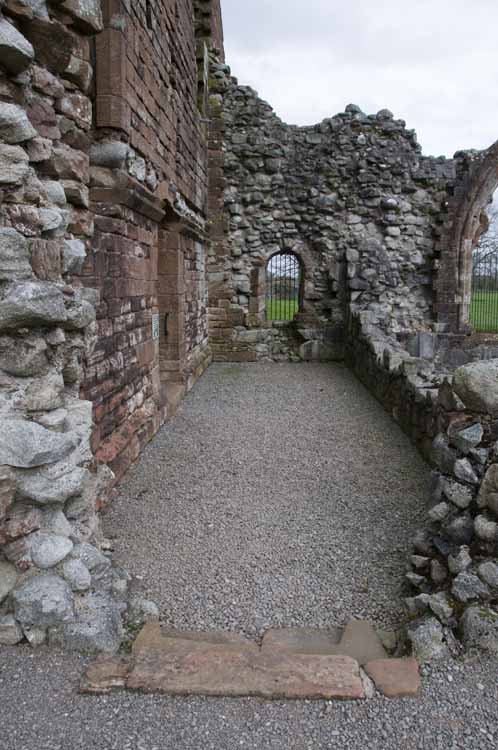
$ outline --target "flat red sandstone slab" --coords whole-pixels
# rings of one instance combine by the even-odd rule
[[[373,626],[368,621],[360,620],[351,620],[346,626],[336,653],[347,655],[357,660],[361,666],[371,661],[388,659],[388,655],[382,643]]]
[[[255,655],[259,654],[259,647],[253,642],[236,633],[224,632],[206,632],[165,630],[156,622],[151,622],[144,626],[132,646],[132,655],[137,658],[141,653],[149,653],[153,651],[164,653],[170,653],[184,652],[193,653],[202,652],[214,646],[223,646],[228,650],[232,649]]]
[[[373,660],[386,659],[388,655],[380,639],[372,625],[368,621],[351,620],[344,629],[340,628],[325,630],[310,628],[293,628],[271,629],[264,635],[262,647],[263,652],[282,650],[286,652],[299,654],[349,656],[361,665]]]
[[[80,685],[80,692],[85,693],[106,693],[114,690],[126,688],[126,682],[131,666],[130,660],[124,657],[104,657],[98,658],[88,666]]]
[[[372,661],[367,663],[364,668],[379,690],[387,697],[415,697],[420,694],[421,686],[421,682],[418,663],[415,659],[411,658],[405,659],[384,659]]]
[[[194,644],[183,641],[184,646],[179,642],[166,650],[140,650],[127,681],[127,687],[149,692],[156,691],[179,695],[236,696],[254,696],[270,699],[361,699],[365,696],[358,663],[349,657],[291,654],[265,655],[251,649],[229,645]]]
[[[338,655],[337,647],[341,639],[343,628],[336,628],[327,630],[323,630],[312,628],[274,628],[267,631],[263,637],[262,646],[263,652],[281,650],[290,653],[322,655]]]

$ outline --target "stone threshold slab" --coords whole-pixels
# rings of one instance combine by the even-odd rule
[[[211,697],[255,697],[274,700],[285,699],[362,700],[366,698],[366,673],[385,695],[392,697],[397,695],[414,696],[421,690],[417,663],[413,660],[388,659],[382,645],[371,639],[373,629],[362,622],[358,628],[346,628],[343,632],[306,629],[284,629],[267,631],[261,647],[239,635],[231,633],[197,633],[162,630],[158,623],[148,623],[134,642],[130,657],[100,657],[88,667],[80,687],[83,693],[104,693],[117,689],[138,690],[144,692],[160,692],[171,695],[201,695]],[[340,653],[343,641],[345,650],[358,652],[361,659],[356,659],[349,653]]]

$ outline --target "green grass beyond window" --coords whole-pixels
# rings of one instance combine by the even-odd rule
[[[266,316],[268,320],[277,321],[292,321],[299,308],[299,304],[297,299],[292,300],[274,299],[266,301]]]
[[[470,314],[470,321],[473,328],[476,332],[498,333],[498,291],[482,291],[480,292],[474,292],[472,296]]]

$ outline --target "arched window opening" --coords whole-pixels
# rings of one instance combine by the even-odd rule
[[[266,319],[270,321],[292,321],[298,312],[300,307],[302,280],[302,268],[298,257],[292,253],[281,252],[274,255],[268,260],[266,271]]]
[[[470,323],[475,332],[490,333],[498,333],[498,188],[494,194],[492,200],[481,218],[481,229],[482,233],[473,251],[472,264],[472,284],[470,314]]]

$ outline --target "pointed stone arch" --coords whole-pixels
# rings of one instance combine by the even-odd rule
[[[481,152],[462,152],[455,155],[457,176],[454,193],[448,204],[448,221],[440,243],[439,269],[435,286],[436,296],[435,311],[441,333],[467,335],[473,332],[469,322],[470,312],[472,276],[472,253],[487,225],[484,217],[485,209],[498,185],[498,140],[488,149]]]

